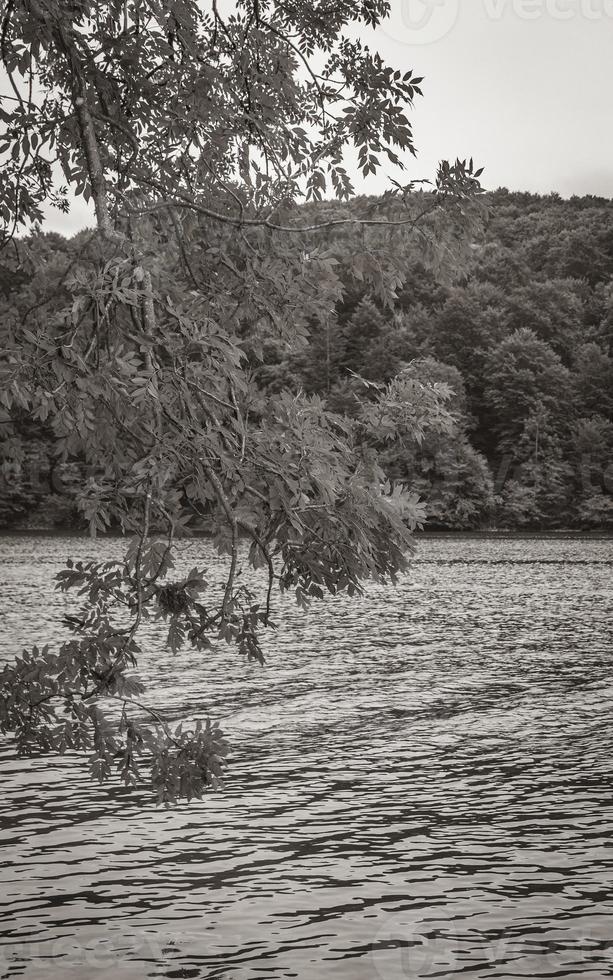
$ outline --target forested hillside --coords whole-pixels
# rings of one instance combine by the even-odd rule
[[[428,253],[430,239],[423,233],[400,237],[396,267],[371,268],[378,236],[394,236],[394,230],[331,225],[322,243],[320,232],[313,250],[340,269],[344,290],[327,318],[314,317],[308,342],[286,347],[267,341],[262,353],[254,339],[253,372],[261,387],[271,393],[287,388],[319,395],[332,410],[353,416],[375,390],[398,376],[426,381],[448,395],[454,425],[427,430],[420,441],[386,437],[384,418],[380,425],[384,464],[390,477],[407,483],[426,501],[430,529],[611,528],[613,519],[613,203],[603,199],[543,197],[499,190],[483,198],[483,213],[471,233],[470,251],[456,262],[453,240],[445,241],[437,261]],[[80,521],[72,502],[84,475],[57,460],[52,431],[43,420],[11,417],[0,408],[0,447],[3,468],[0,521],[5,526],[68,524]],[[24,317],[39,304],[52,316],[72,299],[57,273],[69,266],[72,277],[88,257],[89,239],[85,231],[71,240],[39,232],[24,244],[36,257],[36,275],[28,274],[28,263],[6,251],[0,263],[0,317]],[[355,204],[310,204],[304,210],[331,218],[371,203],[374,212],[387,204],[362,198]],[[395,283],[396,301],[386,305],[378,280]],[[367,235],[370,266],[361,277],[359,257]]]

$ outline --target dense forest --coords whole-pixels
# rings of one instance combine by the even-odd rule
[[[396,268],[377,270],[382,279],[396,281],[395,300],[390,305],[378,291],[372,267],[360,278],[361,238],[368,234],[368,262],[376,251],[376,236],[395,233],[347,226],[339,233],[332,227],[316,246],[340,271],[343,290],[328,318],[314,317],[306,343],[280,344],[269,340],[253,359],[253,374],[268,394],[285,389],[316,395],[332,410],[352,417],[379,387],[398,377],[420,379],[446,395],[454,424],[425,431],[420,439],[381,438],[382,460],[389,476],[410,486],[426,503],[428,529],[597,529],[613,527],[613,202],[593,197],[562,199],[554,194],[545,197],[501,189],[482,198],[481,213],[461,262],[432,261],[426,235],[415,234],[408,246],[404,237]],[[52,428],[46,419],[15,416],[2,408],[0,392],[1,524],[5,527],[80,526],[84,520],[73,505],[84,476],[77,463],[63,463],[56,450]],[[88,261],[88,234],[83,231],[70,240],[39,230],[21,244],[37,261],[23,262],[23,255],[4,252],[0,265],[0,317],[25,317],[40,304],[53,317],[71,297],[59,271],[69,267],[71,276],[78,276],[80,263]],[[320,202],[304,208],[329,216],[357,205]],[[359,209],[381,207],[381,201],[358,198]]]

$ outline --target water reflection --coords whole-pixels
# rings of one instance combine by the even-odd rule
[[[562,977],[601,980],[612,973],[613,800],[611,772],[613,708],[611,588],[612,540],[438,540],[426,542],[410,576],[392,593],[373,588],[361,604],[336,599],[304,615],[287,603],[278,617],[285,627],[267,641],[268,666],[242,664],[228,651],[171,657],[151,631],[141,672],[170,718],[211,710],[223,720],[233,744],[231,778],[225,790],[201,804],[167,812],[153,809],[145,795],[90,785],[78,758],[18,761],[6,746],[1,757],[0,835],[5,853],[0,889],[5,914],[0,929],[1,975],[90,978],[199,977],[244,980],[291,977],[366,980],[424,977]],[[7,538],[0,543],[3,610],[0,620],[0,656],[54,634],[70,599],[50,593],[51,576],[66,556],[88,557],[89,541]],[[213,560],[202,542],[186,548],[185,564]]]

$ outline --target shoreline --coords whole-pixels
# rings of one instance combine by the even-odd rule
[[[413,532],[416,539],[457,538],[485,538],[508,539],[535,538],[554,539],[558,538],[613,539],[613,529],[609,528],[584,530],[575,528],[547,529],[530,528],[512,529],[491,529],[457,530],[425,530]],[[118,532],[100,532],[92,539],[87,531],[68,527],[12,528],[0,528],[0,537],[45,537],[49,538],[64,537],[87,540],[110,540],[129,537]],[[214,537],[210,532],[196,531],[180,540],[205,540]]]

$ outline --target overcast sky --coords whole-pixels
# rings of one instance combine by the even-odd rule
[[[381,54],[400,67],[413,67],[424,77],[424,98],[419,100],[414,113],[415,139],[421,154],[411,170],[418,176],[431,174],[440,158],[472,156],[486,167],[483,179],[487,186],[544,192],[555,190],[564,196],[591,193],[613,198],[613,0],[391,0],[394,12],[387,28],[378,28],[376,41]]]
[[[613,198],[613,0],[392,0],[393,14],[385,26],[372,33],[360,28],[361,36],[392,65],[424,75],[424,98],[417,101],[413,116],[415,140],[420,153],[416,161],[410,160],[406,179],[433,177],[439,158],[472,157],[486,169],[482,179],[488,188],[502,187],[543,192],[557,191],[564,196],[591,193]],[[68,234],[91,221],[84,206],[76,202],[69,217],[50,211],[48,226]],[[357,188],[375,193],[388,186],[387,177],[382,174]]]

